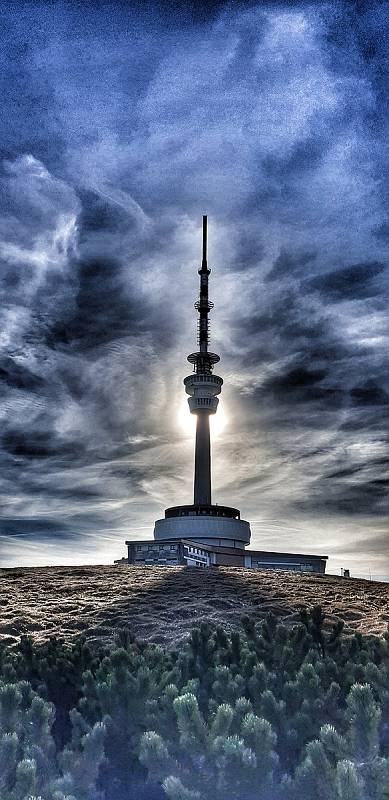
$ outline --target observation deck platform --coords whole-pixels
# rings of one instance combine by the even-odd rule
[[[251,534],[249,522],[240,519],[240,512],[236,509],[231,507],[215,505],[183,505],[166,509],[164,519],[160,519],[155,522],[154,533],[154,539],[157,541],[165,539],[188,539],[208,545],[244,549],[250,542]]]

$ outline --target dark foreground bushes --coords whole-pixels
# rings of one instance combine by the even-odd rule
[[[135,641],[126,630],[119,633],[115,648],[92,654],[84,641],[68,648],[59,640],[36,646],[24,638],[16,650],[3,649],[0,653],[0,800],[164,800],[373,800],[389,799],[389,637],[344,636],[340,623],[326,625],[320,607],[308,614],[302,614],[300,624],[290,630],[270,616],[258,625],[244,617],[241,632],[227,633],[204,624],[193,631],[189,642],[176,652]]]

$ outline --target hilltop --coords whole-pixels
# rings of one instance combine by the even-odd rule
[[[325,612],[343,619],[347,627],[362,633],[383,634],[389,621],[389,584],[327,575],[310,575],[305,573],[258,571],[228,567],[205,569],[177,567],[94,566],[18,568],[0,570],[0,641],[12,644],[23,634],[29,634],[37,641],[56,635],[70,641],[83,633],[91,643],[111,641],[117,628],[129,627],[138,638],[171,645],[183,639],[194,624],[205,619],[230,629],[236,626],[244,613],[259,620],[270,611],[288,624],[296,621],[302,608],[320,604]]]

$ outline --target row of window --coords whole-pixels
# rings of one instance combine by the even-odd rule
[[[191,511],[181,510],[179,516],[198,516],[202,515],[209,516],[226,517],[228,518],[239,519],[239,516],[237,514],[233,515],[227,514],[224,512],[216,512],[211,509],[202,509],[199,511]]]
[[[191,546],[185,546],[184,551],[191,554],[200,554],[204,556],[206,556],[206,552],[201,549],[197,547]]]
[[[221,380],[218,376],[199,374],[193,374],[195,375],[189,377],[191,377],[191,382],[207,382],[220,384]]]
[[[314,565],[307,563],[298,563],[300,564],[292,563],[274,562],[260,561],[252,560],[251,566],[255,568],[266,569],[285,569],[289,571],[314,571]]]
[[[138,552],[146,551],[151,552],[157,552],[155,551],[161,552],[170,550],[171,551],[177,551],[177,545],[173,544],[167,545],[157,545],[155,546],[147,544],[145,545],[136,545],[134,549]]]

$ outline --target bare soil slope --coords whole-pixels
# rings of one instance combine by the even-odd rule
[[[140,638],[173,645],[185,637],[194,624],[206,620],[231,628],[238,624],[243,613],[259,619],[271,610],[280,619],[292,622],[298,618],[299,609],[320,604],[325,611],[343,619],[349,628],[366,633],[381,634],[389,623],[389,584],[337,577],[301,574],[290,572],[264,572],[235,568],[213,568],[204,570],[180,567],[157,567],[93,566],[0,569],[0,641],[14,642],[23,634],[29,634],[39,641],[55,634],[69,640],[83,633],[93,643],[110,641],[119,627],[128,627]]]

